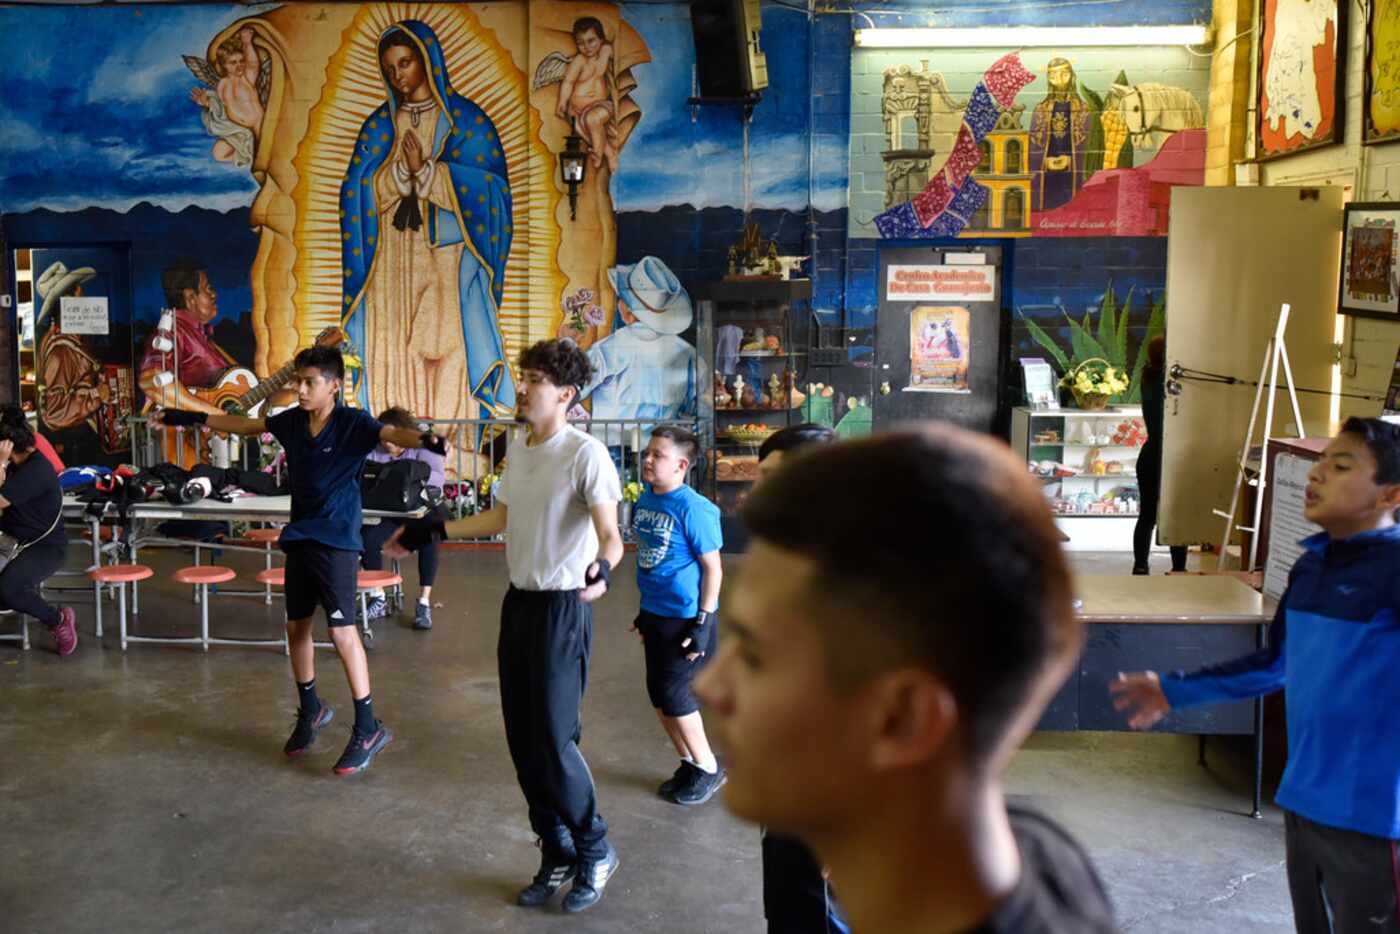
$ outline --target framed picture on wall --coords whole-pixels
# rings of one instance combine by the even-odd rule
[[[1364,74],[1363,117],[1363,141],[1369,144],[1400,138],[1400,0],[1371,0],[1366,28],[1366,58]]]
[[[1400,203],[1355,203],[1346,205],[1338,309],[1343,314],[1396,320],[1400,317],[1400,208]]]
[[[1263,0],[1260,6],[1261,45],[1256,106],[1256,159],[1265,160],[1343,141],[1344,128],[1346,17],[1348,4],[1335,0]]]

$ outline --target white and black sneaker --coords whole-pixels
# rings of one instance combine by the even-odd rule
[[[689,780],[676,788],[667,800],[683,806],[696,806],[706,803],[717,793],[727,780],[727,776],[723,768],[717,765],[715,773],[707,772],[697,766],[694,767]]]
[[[596,860],[580,860],[574,884],[563,900],[562,906],[564,911],[570,913],[580,912],[596,904],[602,897],[605,887],[621,864],[614,847],[609,842],[604,858]]]
[[[522,889],[517,896],[517,904],[523,907],[541,907],[567,882],[575,878],[578,869],[576,857],[569,855],[558,855],[542,847],[543,851],[541,864],[531,884]]]

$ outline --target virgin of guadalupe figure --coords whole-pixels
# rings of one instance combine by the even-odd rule
[[[388,101],[364,120],[342,185],[340,203],[344,284],[344,326],[363,356],[364,373],[356,392],[361,405],[374,412],[397,404],[424,418],[512,417],[516,397],[497,320],[512,235],[512,202],[505,158],[496,128],[478,105],[452,90],[442,49],[432,29],[420,21],[402,20],[383,32],[377,48]]]
[[[1056,57],[1047,66],[1048,93],[1034,109],[1029,132],[1029,163],[1032,176],[1032,210],[1037,213],[1052,210],[1071,200],[1078,191],[1083,180],[1092,116],[1090,108],[1080,95],[1073,67],[1067,59]]]

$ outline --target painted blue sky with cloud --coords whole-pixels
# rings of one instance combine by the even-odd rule
[[[684,102],[693,95],[693,64],[695,53],[686,5],[621,4],[622,16],[641,34],[651,51],[653,62],[633,70],[639,86],[633,93],[644,115],[622,154],[619,173],[612,186],[617,210],[649,210],[685,202],[698,207],[742,206],[742,129],[737,107],[690,107]],[[805,14],[786,8],[765,6],[761,41],[768,63],[770,85],[755,112],[750,133],[751,194],[753,207],[803,210],[808,204],[808,28]],[[814,201],[821,210],[845,207],[845,139],[836,147],[821,143],[816,154],[817,165],[830,167],[834,155],[836,171],[818,171]]]
[[[157,8],[105,7],[95,8],[31,7],[0,10],[0,47],[7,62],[6,89],[0,104],[0,137],[4,160],[0,176],[0,209],[9,212],[41,207],[65,210],[94,206],[124,209],[142,200],[176,210],[192,204],[221,210],[249,203],[257,187],[246,170],[215,162],[209,154],[211,142],[188,95],[196,81],[181,61],[181,54],[202,54],[209,37],[236,19],[256,13],[257,7],[211,6]]]
[[[143,200],[175,211],[191,205],[222,210],[249,205],[258,188],[246,170],[212,160],[208,136],[188,95],[197,82],[182,63],[181,54],[202,54],[210,37],[239,18],[257,13],[259,6],[32,7],[0,9],[0,49],[9,65],[0,112],[0,211],[17,212],[42,207],[63,211],[95,206],[124,210]],[[634,70],[642,118],[622,154],[621,169],[613,184],[617,211],[645,211],[686,202],[697,207],[742,206],[742,136],[736,108],[691,108],[694,50],[686,4],[622,4],[623,17],[646,39],[653,61]],[[752,206],[804,210],[808,202],[808,131],[807,21],[802,13],[769,5],[764,11],[763,41],[771,82],[754,116],[750,138]],[[845,206],[845,149],[819,136],[816,206],[830,210]]]

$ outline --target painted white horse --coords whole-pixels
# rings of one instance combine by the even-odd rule
[[[1152,83],[1133,85],[1113,84],[1113,91],[1120,95],[1118,108],[1137,149],[1159,149],[1169,135],[1177,130],[1203,128],[1205,124],[1202,109],[1191,92],[1183,88]]]

